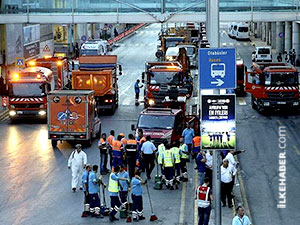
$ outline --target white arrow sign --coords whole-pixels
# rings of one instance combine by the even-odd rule
[[[212,81],[211,84],[216,84],[216,86],[220,86],[224,84],[224,81],[220,79],[217,79],[217,81]]]

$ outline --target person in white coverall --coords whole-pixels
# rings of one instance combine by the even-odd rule
[[[83,170],[85,167],[87,163],[87,156],[85,152],[81,150],[83,149],[82,148],[81,144],[78,144],[75,146],[76,148],[71,154],[68,161],[68,168],[72,170],[72,191],[75,192],[78,185],[82,176]],[[82,189],[82,187],[79,188]]]

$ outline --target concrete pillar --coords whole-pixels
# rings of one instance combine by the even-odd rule
[[[283,39],[284,41],[283,36],[283,22],[276,22],[276,54],[281,53],[279,52],[283,52],[283,42],[284,44]]]
[[[262,38],[261,36],[262,41],[266,41],[266,29],[265,22],[262,22]]]
[[[270,37],[271,37],[270,31],[271,23],[270,22],[266,22],[266,39],[267,45],[270,45],[271,41]]]
[[[262,37],[261,33],[262,35],[261,29],[262,23],[261,22],[257,22],[257,28],[256,37],[260,38]]]
[[[292,27],[292,48],[295,49],[296,53],[296,59],[300,58],[299,57],[299,52],[300,48],[299,50],[300,44],[298,43],[300,43],[299,26],[300,26],[299,23],[295,22],[293,22]]]
[[[256,34],[257,27],[257,23],[255,22],[253,22],[253,35],[256,36],[255,34]]]
[[[287,52],[291,49],[292,45],[291,38],[291,30],[292,32],[291,26],[291,22],[287,21],[285,23],[284,41],[284,51],[288,51]]]
[[[272,33],[271,41],[271,45],[274,50],[276,47],[276,22],[272,22],[271,25],[271,35]]]

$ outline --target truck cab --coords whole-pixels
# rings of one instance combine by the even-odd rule
[[[151,106],[161,107],[165,101],[166,97],[172,98],[173,99],[179,96],[186,96],[189,92],[189,88],[188,83],[191,81],[186,81],[183,72],[181,65],[177,62],[146,62],[146,71],[142,75],[142,81],[145,85],[144,94],[144,102],[145,108]]]
[[[150,135],[156,146],[163,142],[166,138],[169,144],[175,141],[178,141],[181,136],[183,130],[185,125],[185,117],[183,111],[179,109],[161,108],[147,108],[141,112],[137,123],[136,130],[141,129],[143,130],[143,134],[146,136]],[[134,126],[131,127],[134,128]]]
[[[264,112],[267,108],[279,109],[286,108],[293,109],[297,109],[299,106],[299,86],[298,73],[297,69],[289,64],[285,63],[253,63],[252,70],[247,72],[246,81],[246,91],[251,94],[251,102],[252,108],[257,109],[260,113]]]
[[[11,121],[18,119],[25,118],[46,119],[47,113],[47,95],[50,91],[54,89],[54,81],[52,75],[52,71],[46,68],[42,67],[30,67],[23,70],[14,72],[8,81],[8,95],[9,99],[8,102],[9,116]]]
[[[186,49],[187,54],[189,58],[190,63],[190,67],[195,68],[197,67],[198,60],[197,59],[197,49],[195,45],[191,44],[181,44],[177,45],[178,48],[182,48],[182,47]]]

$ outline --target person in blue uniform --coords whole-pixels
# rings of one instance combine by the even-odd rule
[[[133,205],[132,212],[133,220],[136,221],[140,220],[144,220],[145,218],[143,215],[143,198],[142,196],[143,190],[141,185],[146,183],[140,176],[140,171],[137,171],[134,177],[132,178],[131,183],[131,190]]]
[[[123,208],[125,208],[127,203],[128,188],[129,180],[129,176],[128,172],[124,170],[125,166],[121,164],[120,171],[117,175],[120,178],[124,178],[128,180],[120,180],[119,183],[119,195],[121,203]]]
[[[88,164],[87,163],[84,173],[83,171],[82,180],[82,184],[84,196],[84,210],[82,214],[82,217],[87,217],[89,214],[90,206],[89,195],[88,188],[89,174],[91,170],[91,166]]]

